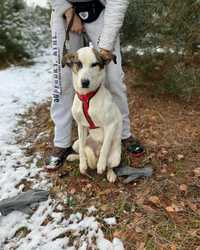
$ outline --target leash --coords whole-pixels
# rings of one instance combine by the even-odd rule
[[[91,99],[98,91],[100,87],[100,85],[96,90],[85,95],[82,95],[77,92],[76,93],[78,97],[82,102],[83,112],[86,119],[89,125],[89,129],[94,129],[98,128],[92,120],[88,112],[89,108],[89,103]],[[73,24],[74,19],[75,15],[75,10],[73,7],[73,13],[68,25],[67,26],[65,34],[65,38],[63,48],[63,58],[68,52],[69,54],[70,46],[70,31]],[[84,47],[88,46],[93,47],[91,40],[89,36],[86,32],[82,32],[84,33],[81,33],[83,40],[83,45]]]
[[[73,7],[73,9],[72,16],[70,20],[68,25],[67,26],[65,33],[65,38],[63,48],[63,56],[69,52],[70,46],[70,39],[69,34],[71,27],[72,27],[75,15],[75,11]]]
[[[65,38],[63,48],[63,56],[69,52],[70,48],[70,31],[73,24],[74,19],[75,15],[75,9],[73,8],[72,16],[70,20],[68,25],[67,26],[65,33]],[[88,46],[93,47],[92,44],[91,40],[89,36],[86,32],[85,32],[81,33],[81,34],[83,38],[83,45],[84,47]]]

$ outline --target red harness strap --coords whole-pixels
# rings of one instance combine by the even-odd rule
[[[76,93],[78,97],[82,102],[83,112],[86,119],[89,125],[89,129],[94,129],[98,128],[94,123],[88,112],[89,108],[89,103],[92,97],[96,96],[95,95],[98,91],[100,87],[100,85],[96,90],[88,93],[84,95],[82,95],[77,92]]]

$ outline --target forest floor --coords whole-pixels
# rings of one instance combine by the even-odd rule
[[[71,164],[67,162],[59,171],[48,175],[52,183],[51,194],[59,200],[64,207],[64,213],[68,215],[78,212],[84,213],[85,209],[89,207],[95,207],[93,213],[101,224],[104,233],[107,239],[120,238],[123,242],[126,250],[151,250],[155,249],[188,250],[200,250],[200,244],[200,98],[196,97],[189,102],[170,96],[157,94],[149,84],[137,85],[135,81],[135,72],[127,67],[126,72],[126,83],[128,91],[131,125],[132,129],[144,145],[147,153],[140,163],[136,162],[134,167],[138,167],[142,163],[151,162],[154,167],[154,173],[151,178],[124,185],[119,179],[115,184],[111,184],[106,181],[105,176],[99,176],[92,174],[91,178],[79,174],[78,163]],[[49,102],[31,108],[21,119],[20,125],[25,129],[25,135],[17,139],[22,149],[25,144],[30,146],[24,149],[27,157],[38,154],[42,156],[37,161],[38,168],[43,165],[43,161],[51,149],[51,143],[53,135],[53,125],[49,116]],[[104,222],[105,217],[116,217],[117,224],[109,225]],[[69,198],[66,205],[61,194],[67,194]]]

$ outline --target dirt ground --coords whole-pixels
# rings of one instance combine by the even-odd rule
[[[119,180],[116,184],[111,184],[106,181],[105,176],[97,176],[94,172],[89,176],[80,176],[77,163],[73,164],[66,163],[58,172],[50,174],[53,183],[52,194],[62,201],[62,194],[68,193],[70,198],[65,208],[66,215],[78,211],[84,212],[87,207],[94,205],[98,210],[98,218],[104,225],[103,230],[108,238],[118,237],[122,239],[126,250],[151,250],[155,249],[188,250],[200,250],[200,244],[200,121],[200,98],[196,97],[189,102],[183,101],[171,96],[159,95],[147,84],[138,86],[135,81],[135,71],[126,68],[126,82],[128,90],[131,126],[136,135],[146,147],[146,155],[142,162],[151,162],[154,167],[154,175],[149,179],[142,180],[126,185]],[[36,154],[41,153],[43,160],[51,148],[50,139],[53,135],[53,126],[49,116],[49,103],[31,108],[21,119],[20,126],[25,128],[26,132],[23,138],[17,138],[23,149],[25,144],[30,143],[30,147],[24,148],[27,155],[32,157]],[[102,218],[115,216],[118,224],[112,227],[105,224]],[[42,165],[43,161],[38,160],[38,166]],[[135,167],[141,165],[137,163]]]

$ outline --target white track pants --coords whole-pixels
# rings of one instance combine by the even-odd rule
[[[54,135],[54,146],[65,148],[71,145],[71,136],[72,120],[71,109],[74,95],[71,72],[69,68],[65,67],[64,70],[61,66],[63,47],[65,36],[65,23],[64,19],[53,12],[51,21],[52,35],[53,63],[53,96],[51,108],[51,116],[55,126]],[[107,67],[107,77],[106,86],[111,93],[123,116],[123,124],[122,139],[128,138],[131,134],[130,129],[129,113],[127,100],[126,87],[123,83],[123,77],[124,75],[121,64],[121,56],[119,39],[117,39],[115,46],[114,53],[117,57],[117,62],[116,66],[112,61]],[[93,45],[97,47],[98,42],[103,25],[103,12],[95,22],[89,24],[85,24],[86,31],[92,41]],[[82,40],[80,34],[70,33],[70,50],[73,52],[77,51],[82,45]]]

